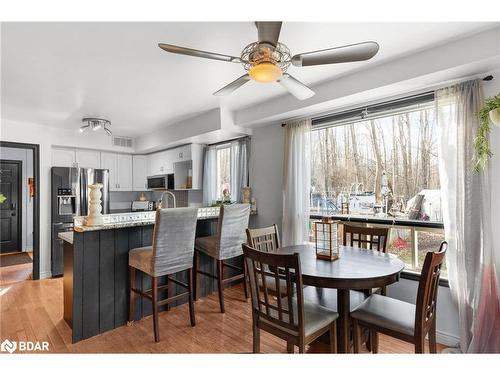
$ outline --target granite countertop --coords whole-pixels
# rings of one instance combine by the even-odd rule
[[[85,217],[77,217],[74,221],[74,232],[82,232],[102,230],[107,230],[140,226],[154,225],[156,212],[154,211],[144,211],[142,212],[132,212],[116,214],[103,215],[103,219],[104,223],[102,225],[90,226],[85,225]],[[211,220],[218,219],[219,215],[219,207],[200,207],[198,210],[198,220]],[[256,212],[251,212],[250,215],[256,215]]]
[[[67,231],[69,232],[62,232],[58,233],[58,237],[64,241],[69,243],[72,244],[73,244],[73,232],[71,231]]]

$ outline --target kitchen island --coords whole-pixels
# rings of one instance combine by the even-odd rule
[[[65,232],[58,235],[64,242],[64,276],[63,280],[64,296],[64,319],[72,329],[72,342],[77,342],[126,324],[128,319],[129,284],[128,267],[128,253],[130,249],[152,245],[155,212],[104,215],[104,225],[88,227],[83,224],[82,218],[75,218],[74,232]],[[215,235],[217,228],[218,210],[199,208],[196,237]],[[152,313],[152,305],[147,299],[137,297],[135,304],[135,321]],[[213,279],[199,275],[198,294],[204,296],[215,291],[215,283]],[[215,275],[215,265],[212,259],[200,252],[199,269]],[[137,271],[135,288],[145,290],[151,289],[151,280],[149,276]],[[160,299],[167,297],[163,293],[176,294],[177,285],[170,283],[169,288],[160,292]],[[187,281],[187,271],[176,273],[175,278],[181,281]],[[188,302],[187,299],[173,302],[169,307]],[[167,282],[166,277],[161,277],[160,286]],[[235,263],[241,267],[241,259],[236,259]],[[234,272],[229,267],[226,272]],[[160,311],[167,309],[166,305]]]

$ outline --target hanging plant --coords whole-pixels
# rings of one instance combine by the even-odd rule
[[[489,141],[489,134],[491,130],[491,123],[490,112],[500,110],[500,94],[497,95],[486,100],[484,105],[478,113],[480,123],[474,143],[476,153],[475,158],[475,170],[478,172],[484,169],[493,154],[491,151]]]

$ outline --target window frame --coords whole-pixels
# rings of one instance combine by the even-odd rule
[[[435,102],[435,97],[434,92],[425,92],[418,94],[404,97],[396,99],[372,104],[321,116],[312,119],[312,131],[317,131],[325,128],[341,126],[345,126],[357,122],[400,114],[421,109],[428,108],[430,104]],[[425,232],[425,228],[440,230],[444,233],[444,225],[442,222],[424,221],[415,221],[407,219],[397,220],[383,219],[375,217],[369,219],[361,217],[358,218],[354,216],[348,218],[342,217],[336,217],[336,215],[327,215],[336,219],[351,222],[365,223],[371,225],[378,226],[396,225],[398,221],[400,222],[398,227],[402,227],[415,231],[415,237],[418,232],[418,228]],[[401,274],[401,278],[417,281],[420,281],[421,275],[421,271],[407,270],[403,270]],[[445,278],[441,277],[439,281],[439,285],[445,287],[449,287],[448,277]],[[317,214],[310,214],[310,220],[322,219],[323,215]],[[412,257],[415,251],[412,243]]]

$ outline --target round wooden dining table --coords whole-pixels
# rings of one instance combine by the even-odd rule
[[[338,352],[347,354],[350,350],[350,289],[363,290],[371,290],[372,288],[383,287],[398,281],[400,273],[404,268],[404,263],[397,256],[367,249],[343,246],[339,246],[339,258],[334,261],[325,260],[316,258],[315,248],[313,244],[282,247],[275,251],[280,254],[299,253],[303,284],[323,288],[337,288],[337,311],[339,315],[337,327]]]

